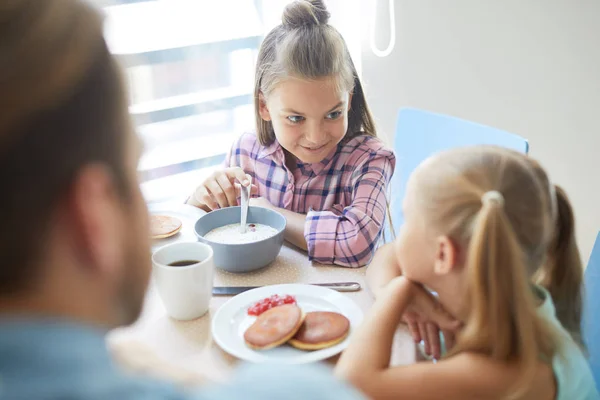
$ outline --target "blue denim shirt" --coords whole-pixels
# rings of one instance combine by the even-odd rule
[[[122,372],[117,366],[113,365],[104,340],[105,332],[91,327],[60,321],[37,319],[16,319],[0,318],[0,400],[19,400],[74,399],[89,400],[110,399],[187,400],[272,399],[285,400],[315,399],[320,400],[349,399],[363,399],[358,393],[343,383],[334,379],[326,367],[314,365],[301,367],[264,365],[246,365],[239,370],[228,385],[209,386],[187,391],[168,383],[132,376]]]

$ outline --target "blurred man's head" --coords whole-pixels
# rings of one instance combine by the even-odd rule
[[[52,314],[110,326],[132,322],[139,314],[150,271],[150,260],[146,208],[138,186],[136,171],[140,147],[131,125],[127,110],[127,101],[120,72],[103,39],[101,17],[82,0],[3,0],[0,9],[0,168],[0,313]]]

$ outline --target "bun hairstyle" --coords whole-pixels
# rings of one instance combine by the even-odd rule
[[[0,292],[2,296],[24,291],[36,284],[48,235],[58,203],[64,198],[83,167],[92,163],[102,164],[111,172],[116,188],[126,204],[131,186],[125,171],[125,144],[132,131],[120,69],[110,54],[103,38],[103,24],[99,13],[84,0],[3,0],[0,9],[0,105],[0,179],[4,195],[0,197],[0,252],[3,256],[0,262]]]
[[[317,25],[327,25],[331,14],[327,10],[325,4],[319,0],[315,0],[313,1],[298,1],[287,5],[284,10],[282,17],[282,25],[290,30],[304,26]]]
[[[516,397],[528,388],[535,376],[540,359],[550,361],[557,351],[557,332],[547,321],[537,315],[535,298],[530,285],[532,273],[543,264],[550,248],[554,230],[554,221],[548,187],[544,185],[530,161],[520,153],[498,147],[478,146],[447,151],[437,155],[419,168],[415,174],[417,195],[427,224],[437,232],[447,235],[466,252],[465,274],[467,287],[465,301],[469,314],[456,345],[449,356],[462,352],[475,352],[486,355],[497,361],[514,363],[520,369],[519,378],[509,390]],[[495,192],[500,201],[490,201],[488,194]]]
[[[272,144],[275,139],[272,123],[262,119],[259,112],[260,102],[267,98],[275,87],[284,80],[291,77],[310,81],[329,78],[333,78],[338,90],[353,93],[348,116],[348,130],[346,134],[346,140],[358,135],[377,136],[373,118],[368,107],[360,80],[344,40],[338,31],[328,24],[330,14],[322,0],[297,0],[286,6],[282,16],[282,23],[269,32],[261,45],[258,56],[255,79],[255,113],[257,136],[261,144],[265,146]]]

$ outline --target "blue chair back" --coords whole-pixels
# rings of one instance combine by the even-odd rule
[[[420,163],[432,155],[440,151],[463,146],[487,144],[501,146],[527,153],[529,148],[527,140],[519,136],[491,127],[453,117],[416,109],[400,109],[398,116],[394,147],[397,159],[396,168],[391,184],[391,206],[392,220],[396,233],[403,222],[401,206],[409,176]],[[386,238],[390,238],[388,230]]]
[[[600,232],[598,235],[585,272],[585,286],[584,309],[582,321],[582,329],[583,339],[587,347],[589,358],[589,362],[596,382],[596,386],[600,388]]]

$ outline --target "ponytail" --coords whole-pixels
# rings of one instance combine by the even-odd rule
[[[477,217],[469,244],[466,264],[470,289],[468,297],[471,313],[452,355],[465,351],[484,353],[495,360],[516,362],[520,371],[518,380],[510,392],[514,397],[524,392],[529,386],[536,373],[540,356],[552,357],[554,338],[551,329],[536,313],[536,304],[526,271],[525,256],[511,223],[504,209],[502,198],[488,198],[484,198],[483,205]]]
[[[575,226],[573,210],[567,195],[561,187],[555,185],[557,215],[555,236],[551,244],[546,262],[535,275],[535,281],[547,289],[555,303],[557,318],[578,344],[583,347],[581,331],[581,323],[583,303],[583,291],[582,287],[583,277],[583,268],[575,237]]]

